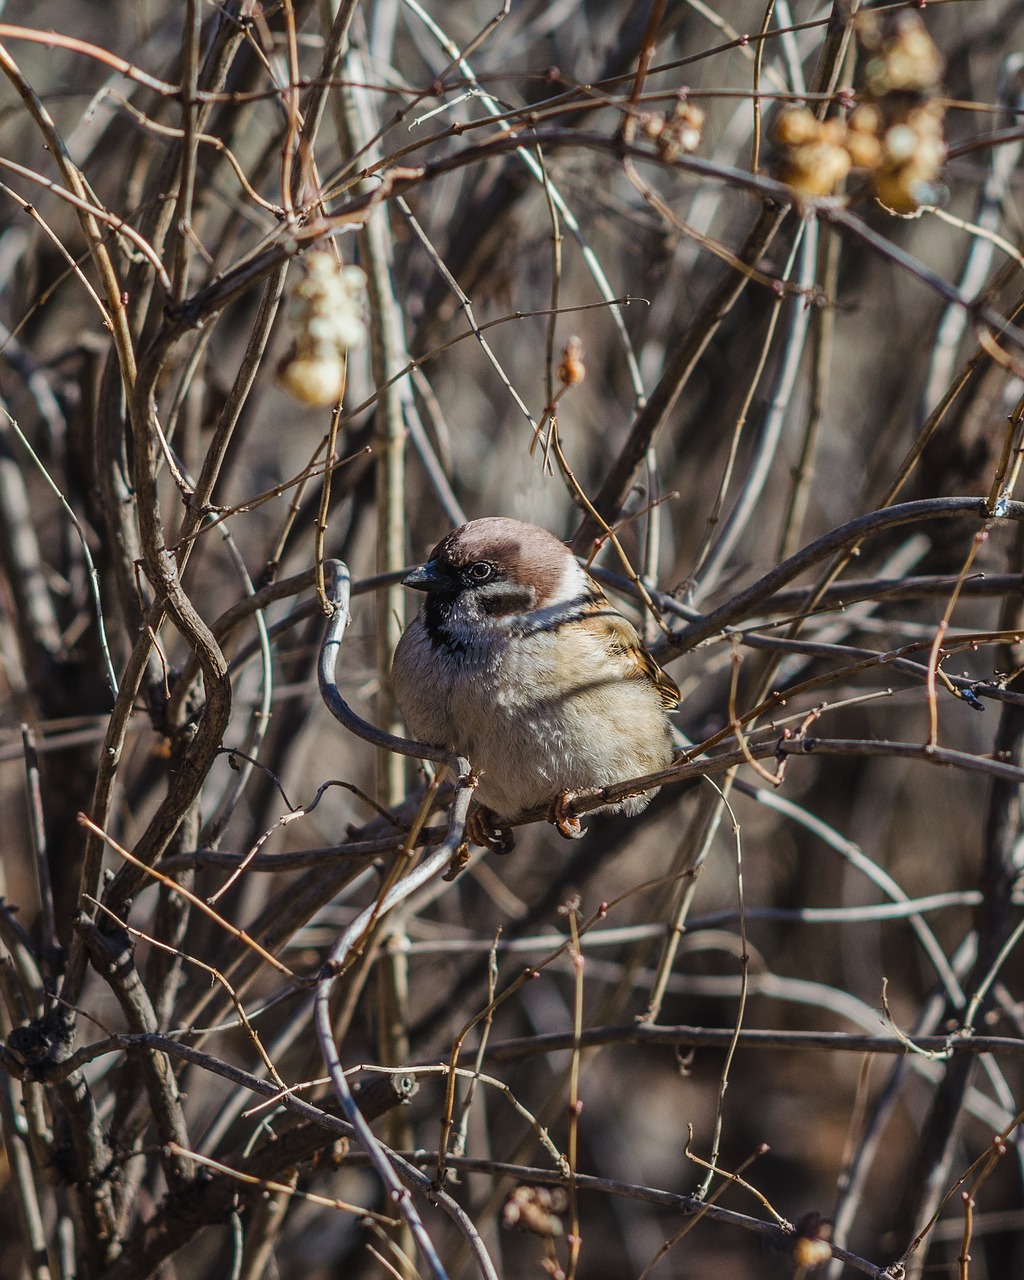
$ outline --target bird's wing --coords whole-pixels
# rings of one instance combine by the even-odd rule
[[[665,709],[670,711],[679,705],[682,696],[675,682],[657,663],[643,644],[636,630],[628,620],[608,606],[600,612],[602,621],[609,631],[612,651],[621,657],[630,668],[635,669],[636,677],[645,679],[653,684]]]

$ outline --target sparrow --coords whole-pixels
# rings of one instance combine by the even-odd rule
[[[467,758],[477,780],[477,804],[467,833],[473,841],[499,850],[511,848],[510,821],[543,805],[563,836],[577,839],[583,828],[569,806],[575,793],[597,789],[667,767],[673,757],[669,713],[679,702],[679,690],[646,650],[633,625],[615,609],[565,545],[544,528],[507,518],[490,517],[469,522],[443,537],[425,564],[405,576],[403,584],[425,593],[426,601],[397,644],[392,670],[394,694],[410,731],[417,739],[444,746]],[[645,808],[655,791],[630,796],[603,809],[635,815]]]

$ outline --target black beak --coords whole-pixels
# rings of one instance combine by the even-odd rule
[[[451,578],[444,570],[440,568],[437,562],[432,560],[423,565],[416,568],[403,578],[402,584],[408,587],[425,592],[450,591],[452,586]]]

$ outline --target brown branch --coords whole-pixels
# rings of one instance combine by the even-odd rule
[[[742,1028],[714,1028],[633,1023],[621,1026],[585,1028],[578,1041],[583,1048],[613,1044],[661,1045],[688,1048],[729,1048],[735,1037],[738,1047],[765,1050],[823,1050],[831,1052],[906,1055],[909,1051],[905,1042],[894,1036],[873,1036],[860,1033],[795,1031]],[[951,1034],[915,1037],[914,1043],[918,1048],[953,1058],[991,1053],[1011,1060],[1024,1058],[1024,1040],[1007,1037]],[[515,1061],[551,1052],[572,1050],[575,1043],[574,1032],[551,1032],[491,1043],[486,1049],[485,1059],[497,1062]]]

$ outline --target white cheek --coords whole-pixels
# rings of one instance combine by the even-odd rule
[[[553,598],[553,603],[575,600],[586,590],[589,582],[588,576],[573,556],[567,555],[565,565]]]

